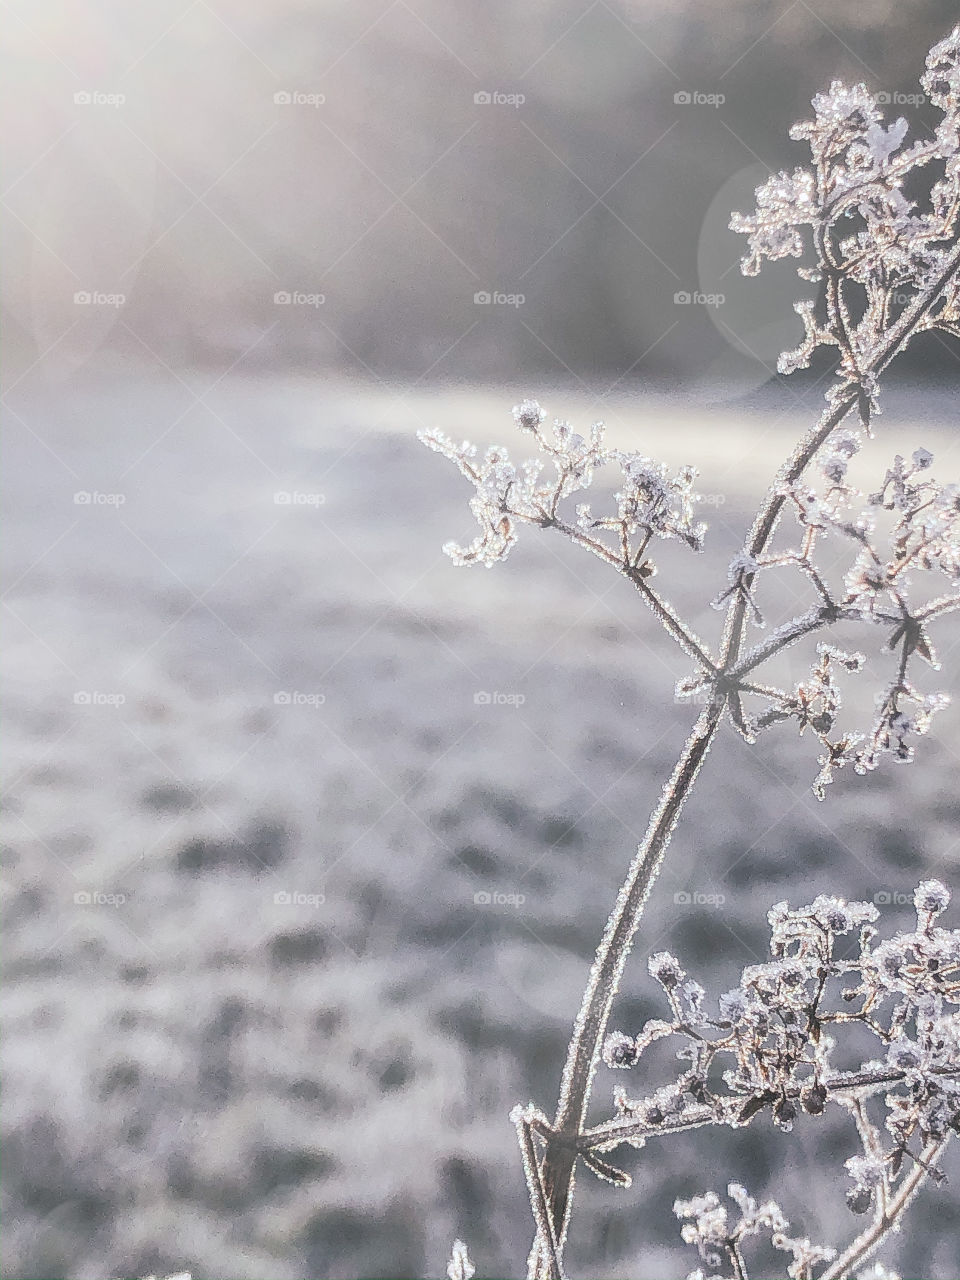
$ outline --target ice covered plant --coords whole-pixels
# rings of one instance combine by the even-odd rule
[[[652,1043],[674,1038],[683,1071],[640,1099],[630,1098],[623,1087],[614,1090],[615,1116],[579,1135],[578,1148],[585,1162],[610,1180],[628,1183],[628,1176],[602,1157],[619,1146],[643,1147],[648,1141],[683,1130],[719,1124],[742,1127],[765,1111],[785,1133],[803,1116],[819,1117],[832,1105],[849,1112],[856,1149],[847,1161],[847,1205],[854,1214],[869,1216],[869,1224],[839,1256],[834,1247],[788,1236],[788,1223],[776,1203],[758,1207],[736,1183],[727,1188],[741,1214],[734,1224],[715,1193],[675,1205],[686,1241],[696,1245],[710,1275],[738,1280],[746,1278],[745,1239],[767,1232],[774,1247],[794,1255],[786,1270],[794,1280],[806,1280],[822,1262],[821,1280],[848,1275],[882,1243],[925,1177],[942,1178],[937,1163],[952,1133],[960,1129],[960,934],[935,923],[950,901],[945,885],[930,879],[916,887],[916,929],[878,941],[876,907],[823,895],[797,911],[780,902],[769,911],[771,960],[744,968],[739,986],[708,1001],[702,985],[688,978],[677,959],[665,952],[650,958],[649,970],[663,990],[669,1016],[649,1021],[635,1037],[617,1030],[606,1037],[602,1058],[611,1068],[635,1069]]]
[[[779,360],[783,374],[805,367],[820,347],[831,349],[836,361],[822,414],[783,463],[713,603],[726,617],[718,644],[701,639],[654,585],[656,548],[669,539],[695,553],[704,550],[706,527],[697,514],[696,469],[671,470],[644,453],[609,448],[600,422],[583,435],[527,399],[512,411],[529,458],[515,463],[503,447],[480,451],[434,430],[422,433],[423,442],[454,462],[475,490],[470,504],[480,530],[469,546],[445,546],[456,565],[492,565],[507,558],[524,524],[558,532],[626,577],[694,667],[677,692],[698,702],[699,715],[654,811],[603,934],[572,1035],[553,1120],[531,1103],[513,1111],[537,1233],[527,1267],[533,1280],[560,1278],[577,1167],[624,1186],[630,1179],[606,1158],[611,1149],[694,1126],[745,1123],[764,1110],[786,1131],[802,1113],[815,1116],[834,1104],[851,1112],[862,1148],[848,1160],[850,1209],[871,1219],[851,1244],[834,1247],[793,1237],[777,1204],[759,1206],[735,1183],[728,1188],[737,1216],[713,1193],[676,1205],[685,1238],[701,1252],[701,1276],[746,1277],[745,1244],[767,1234],[794,1280],[834,1280],[853,1274],[894,1228],[925,1177],[939,1177],[939,1154],[959,1122],[960,1034],[956,1009],[960,938],[933,923],[948,899],[944,886],[929,880],[917,888],[917,930],[876,944],[871,907],[824,896],[798,911],[781,904],[771,911],[772,960],[745,970],[740,986],[711,1007],[704,990],[665,952],[650,958],[651,972],[666,993],[670,1016],[633,1033],[607,1031],[612,1007],[644,907],[681,810],[723,722],[749,741],[787,724],[817,743],[819,798],[840,770],[863,774],[889,759],[907,764],[946,697],[928,686],[922,667],[937,669],[934,634],[960,605],[960,486],[943,481],[924,447],[894,459],[865,490],[854,482],[880,411],[881,375],[919,333],[936,329],[960,337],[960,26],[930,51],[921,84],[942,117],[932,135],[910,142],[906,120],[886,121],[867,86],[836,83],[813,99],[814,118],[791,131],[812,153],[809,165],[771,177],[758,191],[756,211],[733,217],[731,228],[749,238],[743,272],[754,275],[765,261],[795,256],[814,296],[796,303],[806,336]],[[595,1129],[586,1128],[587,1105],[601,1053],[612,1068],[632,1068],[655,1040],[680,1037],[684,1073],[638,1101],[618,1090],[614,1118]],[[808,606],[767,630],[764,584],[773,572],[801,575]],[[873,721],[859,726],[843,724],[844,683],[867,669],[879,673]],[[809,676],[790,689],[771,682],[763,668],[784,649],[807,639],[813,647]],[[833,1066],[834,1044],[852,1027],[875,1035],[881,1055],[850,1070]],[[863,632],[865,650],[878,633],[887,651],[886,665],[834,643],[831,632]],[[612,501],[570,504],[603,468],[617,477]],[[860,942],[852,957],[837,942],[855,935]],[[710,1068],[727,1063],[719,1085]]]

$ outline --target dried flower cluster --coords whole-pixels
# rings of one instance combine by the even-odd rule
[[[858,387],[861,414],[866,420],[875,409],[875,374],[863,376],[890,327],[943,270],[955,239],[960,183],[958,140],[960,125],[960,36],[957,29],[930,51],[921,83],[930,101],[944,113],[931,139],[907,145],[908,122],[903,117],[886,126],[875,98],[864,85],[847,86],[835,81],[828,92],[813,97],[814,119],[794,126],[790,137],[809,142],[812,166],[774,175],[758,190],[756,212],[734,215],[730,228],[748,236],[749,252],[741,265],[745,275],[757,274],[764,259],[799,258],[812,247],[816,266],[800,268],[802,278],[824,285],[823,307],[808,299],[795,304],[806,330],[802,345],[780,357],[779,370],[785,374],[807,366],[818,345],[839,347],[842,381],[830,394],[841,395],[844,382]],[[957,332],[960,321],[960,292],[955,278],[917,327]],[[928,165],[934,168],[925,211],[904,193],[904,181]]]
[[[489,567],[505,558],[516,541],[516,524],[522,522],[569,531],[557,514],[561,499],[590,486],[596,469],[611,462],[620,468],[621,490],[614,495],[616,514],[594,518],[588,505],[577,506],[577,527],[587,531],[612,530],[627,567],[639,568],[652,537],[679,539],[696,550],[701,550],[706,527],[695,520],[694,468],[686,467],[671,477],[664,466],[639,453],[604,449],[604,424],[594,422],[587,440],[558,418],[549,434],[544,428],[545,412],[536,401],[528,400],[512,409],[517,428],[529,434],[554,471],[544,479],[545,460],[537,457],[515,466],[504,448],[492,447],[479,459],[477,447],[465,441],[458,447],[438,428],[417,433],[425,444],[453,460],[477,490],[470,504],[482,531],[468,548],[449,542],[443,547],[458,566],[481,563]]]
[[[704,988],[689,979],[676,958],[664,952],[650,958],[649,971],[662,987],[672,1012],[669,1020],[650,1020],[635,1038],[616,1031],[607,1037],[603,1057],[610,1068],[634,1068],[652,1043],[673,1035],[683,1041],[676,1057],[688,1065],[679,1077],[642,1099],[631,1101],[621,1087],[614,1092],[616,1118],[584,1134],[586,1150],[607,1152],[621,1143],[639,1148],[656,1135],[711,1124],[743,1126],[764,1112],[786,1133],[802,1115],[818,1117],[833,1103],[847,1110],[856,1124],[861,1150],[845,1162],[850,1181],[846,1202],[854,1214],[872,1213],[879,1228],[884,1226],[899,1186],[912,1172],[940,1178],[936,1161],[960,1121],[960,930],[945,930],[935,923],[950,901],[943,884],[929,879],[916,887],[916,929],[878,942],[876,906],[823,896],[798,911],[781,902],[769,911],[771,961],[746,967],[738,987],[719,996],[715,1013],[707,1013]],[[832,1259],[836,1250],[787,1237],[788,1224],[775,1203],[757,1207],[740,1187],[728,1189],[741,1211],[734,1225],[714,1193],[675,1205],[675,1213],[686,1220],[683,1239],[696,1244],[712,1276],[743,1280],[747,1273],[740,1248],[744,1239],[766,1229],[775,1247],[794,1253],[787,1273],[796,1280],[807,1280],[815,1263]],[[832,1062],[853,1025],[869,1031],[881,1054],[841,1069]],[[843,940],[856,934],[856,953],[843,956]],[[717,1063],[731,1063],[718,1077]]]
[[[914,760],[914,739],[928,732],[932,716],[949,704],[945,693],[923,693],[908,679],[912,663],[918,658],[936,670],[939,666],[929,632],[930,622],[960,605],[960,485],[938,483],[929,473],[934,455],[918,448],[909,463],[897,454],[878,491],[867,496],[848,482],[847,463],[863,444],[860,431],[837,431],[820,463],[823,479],[819,489],[808,480],[783,488],[783,496],[794,513],[800,536],[798,545],[760,558],[738,554],[728,569],[729,586],[714,603],[720,606],[736,593],[744,599],[759,626],[764,622],[756,597],[758,574],[774,567],[797,566],[813,586],[816,601],[811,609],[783,623],[771,636],[743,656],[736,671],[745,676],[775,654],[816,631],[841,623],[866,623],[886,629],[886,648],[898,654],[897,670],[877,698],[877,716],[867,732],[834,734],[842,704],[838,673],[862,671],[867,657],[820,641],[810,677],[791,691],[743,680],[730,714],[737,729],[751,742],[758,732],[782,721],[795,720],[801,734],[809,729],[825,747],[814,789],[821,800],[836,771],[850,762],[859,774],[876,768],[885,752],[903,764]],[[850,544],[853,560],[835,587],[817,567],[815,554],[825,537]],[[695,696],[709,687],[710,675],[701,671],[679,683],[678,696]],[[747,716],[739,696],[752,693],[768,704],[758,716]],[[936,583],[945,579],[947,590],[937,595]]]
[[[838,770],[870,772],[887,756],[906,763],[947,698],[921,687],[915,665],[938,666],[931,631],[960,607],[960,486],[935,480],[929,450],[896,457],[874,493],[853,485],[854,461],[873,432],[883,372],[920,332],[938,330],[960,337],[960,26],[930,51],[921,84],[942,117],[930,137],[910,143],[905,119],[886,122],[867,86],[836,83],[813,99],[814,117],[790,132],[810,146],[810,165],[774,176],[759,189],[754,213],[734,215],[730,228],[749,237],[743,272],[755,275],[764,261],[798,257],[800,278],[818,285],[818,297],[796,303],[806,333],[798,349],[779,358],[783,374],[807,367],[820,347],[836,358],[824,411],[781,467],[714,603],[726,616],[717,644],[707,645],[652,586],[651,543],[668,538],[702,552],[706,527],[697,517],[696,468],[669,469],[643,453],[607,449],[601,422],[584,437],[528,399],[513,409],[516,425],[538,454],[517,466],[503,449],[457,445],[437,429],[420,434],[425,444],[454,461],[475,490],[470,505],[481,531],[469,546],[446,545],[456,565],[493,564],[506,558],[523,523],[556,530],[624,575],[696,668],[676,689],[701,709],[624,881],[599,946],[571,1039],[554,1121],[532,1104],[513,1110],[536,1231],[528,1265],[529,1280],[560,1280],[577,1165],[623,1187],[630,1178],[602,1157],[613,1147],[704,1124],[744,1124],[764,1112],[783,1130],[835,1103],[851,1111],[862,1148],[848,1163],[851,1210],[874,1215],[870,1226],[840,1254],[791,1235],[776,1204],[757,1205],[739,1185],[730,1185],[736,1221],[714,1193],[676,1206],[709,1274],[746,1280],[741,1243],[761,1235],[789,1255],[792,1280],[835,1280],[855,1273],[898,1222],[925,1177],[938,1177],[938,1153],[958,1123],[960,935],[934,925],[948,898],[943,885],[929,880],[917,889],[917,930],[876,944],[874,907],[822,896],[804,910],[772,909],[772,961],[745,969],[741,984],[708,1013],[705,992],[666,952],[652,957],[649,966],[669,998],[672,1018],[649,1023],[637,1037],[606,1030],[642,911],[687,797],[724,719],[748,740],[790,721],[821,744],[815,790],[821,800]],[[640,1101],[617,1092],[617,1117],[591,1130],[585,1120],[600,1053],[611,1067],[632,1068],[654,1040],[682,1036],[683,1075]],[[857,730],[841,726],[842,682],[872,664],[823,636],[841,624],[880,633],[892,669],[879,679],[874,722]],[[801,573],[813,598],[809,608],[766,631],[761,589],[772,569]],[[763,682],[759,670],[780,652],[806,638],[812,645],[810,676],[791,689]],[[833,1066],[834,1042],[848,1023],[875,1035],[883,1054],[850,1070]],[[619,480],[609,508],[562,507],[606,466]],[[828,543],[849,550],[839,573],[822,568]],[[721,1085],[709,1071],[717,1059],[729,1060]],[[751,647],[746,638],[750,620],[765,632]],[[882,1125],[871,1112],[881,1094],[885,1108]],[[879,1264],[863,1278],[891,1280]],[[855,934],[860,947],[849,957],[844,944]]]
[[[736,1276],[746,1276],[743,1245],[748,1238],[768,1235],[774,1248],[792,1254],[787,1274],[796,1280],[809,1276],[814,1265],[836,1256],[833,1249],[814,1246],[807,1238],[793,1238],[788,1235],[789,1224],[775,1200],[758,1205],[741,1184],[729,1183],[727,1193],[738,1209],[737,1222],[730,1222],[728,1213],[716,1193],[710,1192],[687,1201],[677,1200],[674,1205],[675,1216],[685,1221],[681,1233],[685,1242],[696,1245],[703,1261],[714,1276],[731,1269]],[[707,1280],[704,1271],[698,1268],[688,1280]]]

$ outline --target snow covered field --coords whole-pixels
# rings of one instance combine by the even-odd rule
[[[605,916],[652,803],[692,720],[672,690],[685,671],[626,582],[562,541],[532,530],[496,572],[453,570],[439,545],[473,537],[466,485],[413,438],[419,425],[513,446],[509,405],[526,391],[579,427],[602,415],[616,438],[672,463],[697,462],[711,530],[703,557],[663,555],[663,587],[711,641],[722,620],[706,606],[777,463],[818,408],[817,392],[782,397],[783,412],[731,404],[681,405],[651,391],[592,405],[589,396],[539,388],[403,391],[280,377],[169,377],[124,372],[11,395],[7,428],[5,945],[4,1276],[85,1280],[188,1268],[205,1280],[442,1276],[454,1233],[467,1241],[481,1278],[519,1275],[531,1228],[508,1109],[528,1097],[552,1110],[570,1026]],[[661,1012],[642,956],[669,946],[714,995],[765,948],[767,906],[833,889],[912,918],[903,900],[923,873],[958,889],[957,706],[940,715],[915,767],[840,778],[823,806],[810,793],[817,753],[783,729],[752,750],[728,733],[713,751],[653,897],[616,1027]],[[569,1271],[586,1277],[682,1277],[695,1265],[669,1212],[674,1199],[739,1178],[756,1194],[775,1193],[798,1230],[826,1218],[837,1243],[856,1230],[837,1182],[852,1136],[809,1118],[787,1139],[764,1118],[746,1131],[696,1135],[634,1155],[635,1187],[624,1193],[580,1179]],[[955,392],[917,396],[891,392],[868,455],[879,478],[896,448],[930,447],[940,476],[960,476]],[[890,1257],[912,1275],[954,1275],[960,1231],[951,1209],[960,1165],[952,1152],[953,1189],[927,1190]],[[956,691],[959,647],[941,630],[942,671],[927,687]],[[610,1072],[601,1072],[596,1107],[609,1107]]]

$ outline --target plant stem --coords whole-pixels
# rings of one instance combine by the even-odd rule
[[[683,622],[669,603],[660,597],[647,583],[637,566],[617,555],[601,542],[587,536],[574,526],[554,517],[550,523],[573,542],[583,547],[609,564],[634,584],[641,596],[667,631],[689,657],[697,661],[705,671],[712,672],[716,670],[716,665],[703,644]]]
[[[712,1103],[686,1107],[681,1113],[663,1118],[657,1125],[646,1120],[627,1117],[615,1119],[583,1131],[578,1140],[578,1149],[608,1152],[623,1144],[650,1139],[700,1127],[731,1124],[742,1110],[747,1097],[718,1098]],[[840,1094],[849,1094],[864,1098],[890,1086],[903,1084],[908,1074],[907,1070],[885,1067],[873,1071],[833,1072],[822,1080],[832,1101]],[[937,1068],[935,1074],[945,1079],[956,1080],[960,1075],[960,1071],[954,1068]],[[784,1089],[784,1096],[794,1099],[801,1098],[802,1086],[796,1085]]]
[[[921,1155],[901,1184],[895,1196],[890,1199],[886,1209],[880,1212],[873,1223],[850,1244],[847,1249],[822,1272],[817,1280],[841,1280],[868,1259],[894,1229],[928,1174],[930,1167],[935,1164],[949,1140],[949,1134],[942,1139],[928,1142]]]
[[[640,917],[685,800],[692,787],[715,734],[723,708],[722,700],[714,700],[701,714],[668,781],[619,894],[596,955],[568,1051],[554,1127],[560,1141],[548,1142],[542,1165],[543,1181],[561,1255],[566,1235],[577,1152],[576,1139],[583,1128],[595,1070],[612,1005]],[[542,1276],[542,1250],[534,1249],[538,1257],[534,1274]]]

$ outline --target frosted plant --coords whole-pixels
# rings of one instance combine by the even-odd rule
[[[852,462],[874,433],[884,371],[920,332],[937,329],[960,337],[960,26],[929,52],[921,86],[942,117],[931,137],[911,142],[904,118],[887,123],[867,86],[836,83],[813,99],[814,117],[791,131],[810,146],[811,164],[773,177],[758,189],[756,211],[734,216],[730,227],[748,238],[742,270],[752,276],[767,259],[800,258],[799,274],[817,293],[796,303],[805,339],[779,359],[783,374],[805,368],[820,347],[832,348],[837,361],[822,414],[782,465],[714,602],[726,620],[716,648],[701,640],[654,586],[656,548],[667,539],[702,553],[707,529],[697,515],[696,469],[689,465],[674,473],[648,455],[608,447],[601,422],[582,435],[526,399],[512,414],[531,456],[516,464],[500,446],[480,452],[435,430],[421,433],[425,444],[453,461],[475,490],[470,505],[480,530],[471,544],[444,547],[457,566],[492,565],[507,558],[524,524],[558,532],[626,577],[694,667],[676,691],[699,704],[699,715],[651,818],[604,931],[572,1034],[554,1118],[531,1103],[513,1110],[536,1232],[527,1266],[531,1280],[559,1280],[569,1226],[575,1170],[581,1165],[620,1187],[631,1181],[606,1155],[682,1129],[718,1124],[740,1126],[766,1111],[783,1130],[836,1104],[854,1120],[861,1149],[848,1159],[848,1206],[871,1223],[846,1247],[795,1238],[777,1204],[757,1205],[740,1185],[728,1186],[736,1217],[713,1192],[676,1205],[685,1238],[701,1255],[696,1277],[747,1277],[744,1248],[761,1235],[783,1254],[792,1280],[894,1280],[880,1263],[857,1273],[898,1222],[925,1177],[939,1178],[938,1158],[960,1121],[960,934],[934,926],[949,897],[944,886],[928,880],[917,888],[917,930],[875,943],[874,908],[823,895],[799,911],[780,904],[770,912],[772,960],[746,969],[739,987],[712,1004],[675,958],[662,952],[648,962],[667,998],[670,1016],[631,1033],[607,1030],[611,1011],[643,910],[678,818],[716,734],[725,721],[748,741],[789,723],[819,746],[814,790],[821,800],[838,773],[865,774],[889,759],[906,764],[947,697],[928,686],[922,668],[938,668],[933,633],[960,604],[960,486],[936,479],[932,454],[922,448],[893,460],[867,492],[854,486]],[[613,1118],[587,1129],[587,1108],[601,1055],[610,1068],[631,1069],[655,1041],[679,1037],[684,1073],[638,1100],[617,1089]],[[875,665],[826,638],[839,624],[881,634],[889,656],[871,724],[842,726],[843,687]],[[800,574],[810,595],[807,609],[767,630],[761,588],[771,572]],[[765,682],[760,672],[775,655],[809,637],[815,647],[809,675],[792,689]],[[834,1044],[850,1029],[875,1036],[881,1055],[852,1070],[833,1067]],[[569,504],[604,467],[617,476],[612,502]],[[852,960],[834,946],[837,938],[857,934],[860,948]],[[840,576],[823,571],[825,549],[846,563]],[[458,1241],[449,1274],[466,1275],[466,1254]],[[708,1072],[715,1062],[727,1063],[720,1085]]]
[[[934,924],[950,901],[945,885],[930,879],[916,887],[916,930],[877,942],[877,907],[822,895],[798,911],[781,902],[769,911],[771,961],[745,967],[739,985],[708,1003],[703,987],[688,978],[677,959],[664,952],[650,958],[649,969],[665,994],[670,1017],[649,1021],[635,1037],[617,1030],[606,1037],[602,1058],[611,1069],[634,1069],[652,1043],[674,1036],[681,1042],[676,1054],[686,1070],[638,1100],[621,1087],[614,1091],[615,1116],[579,1135],[578,1148],[587,1165],[620,1145],[642,1148],[648,1141],[683,1130],[719,1124],[742,1128],[764,1111],[786,1133],[803,1114],[819,1118],[833,1104],[847,1111],[855,1125],[859,1150],[847,1160],[847,1204],[854,1214],[872,1215],[870,1225],[838,1258],[835,1248],[789,1237],[785,1218],[776,1204],[756,1205],[736,1183],[727,1189],[741,1213],[734,1224],[714,1193],[675,1205],[686,1241],[696,1245],[710,1275],[738,1280],[747,1276],[742,1241],[766,1230],[774,1247],[794,1254],[786,1272],[795,1280],[809,1280],[817,1263],[828,1262],[820,1280],[845,1276],[879,1246],[925,1177],[943,1178],[936,1164],[951,1134],[960,1128],[960,932]],[[600,1175],[628,1186],[629,1176],[604,1160]],[[849,935],[857,936],[858,950],[851,957],[841,942]],[[858,1065],[839,1068],[832,1062],[837,1052]],[[854,1047],[873,1041],[875,1058]]]

